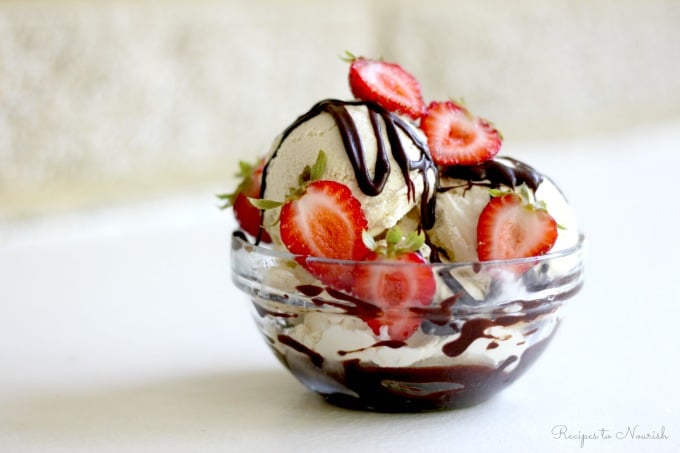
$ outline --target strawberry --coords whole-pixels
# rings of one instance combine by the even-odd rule
[[[500,133],[487,121],[473,115],[462,105],[451,101],[431,102],[421,120],[420,126],[427,138],[428,144],[433,160],[438,164],[443,166],[458,165],[475,165],[490,159],[497,154],[501,146],[502,138]]]
[[[367,229],[368,225],[359,201],[354,197],[350,189],[345,185],[335,181],[320,180],[309,183],[299,197],[285,203],[281,209],[280,218],[280,228],[281,240],[291,253],[309,256],[345,260],[362,260],[369,251],[362,241],[362,233]],[[352,266],[305,259],[301,264],[324,283],[338,290],[348,291],[352,284]]]
[[[557,238],[557,224],[553,217],[545,210],[544,206],[532,204],[528,199],[528,189],[524,186],[520,186],[520,193],[492,191],[492,197],[480,214],[477,227],[477,252],[480,261],[523,258],[542,255],[548,252],[554,244]],[[513,266],[513,271],[518,274],[527,270],[531,265]]]
[[[355,97],[361,100],[375,102],[387,110],[396,113],[406,115],[417,120],[424,112],[425,106],[418,81],[398,64],[358,57],[348,53],[348,59],[351,63],[349,73],[349,83],[351,91]]]
[[[416,236],[414,232],[404,240],[393,241],[391,237],[401,238],[401,232],[396,228],[387,233],[387,250],[380,250],[370,253],[364,262],[355,266],[352,292],[357,298],[381,308],[379,315],[364,320],[376,335],[381,335],[384,327],[390,339],[400,341],[408,339],[420,326],[422,319],[412,308],[430,305],[436,289],[436,284],[432,270],[420,253],[411,250],[417,249],[425,241],[422,232]]]
[[[304,256],[298,259],[301,265],[324,283],[338,290],[350,290],[352,279],[352,266],[348,264],[329,263],[319,260],[308,258],[326,258],[338,260],[362,260],[370,251],[363,242],[362,235],[368,226],[361,204],[346,185],[336,181],[319,179],[323,172],[326,164],[326,154],[321,150],[313,166],[306,166],[298,178],[298,186],[290,188],[284,202],[265,200],[251,200],[254,204],[262,209],[281,207],[279,218],[279,225],[281,241],[291,253]]]
[[[285,203],[281,209],[280,218],[280,232],[282,241],[291,253],[335,259],[358,260],[367,254],[368,250],[362,241],[362,233],[368,225],[360,204],[347,186],[336,181],[320,180],[310,183],[298,197]]]
[[[237,175],[241,180],[234,193],[218,195],[218,198],[225,201],[221,208],[233,207],[234,216],[242,230],[253,236],[260,234],[261,226],[261,211],[251,203],[249,199],[256,199],[260,197],[260,192],[262,180],[262,176],[265,163],[264,158],[261,158],[255,166],[245,162],[239,162],[240,167],[240,171]],[[260,241],[268,243],[272,240],[266,231],[262,229]]]

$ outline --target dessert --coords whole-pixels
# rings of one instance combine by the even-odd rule
[[[582,283],[581,242],[573,211],[555,184],[537,170],[513,158],[498,155],[503,139],[493,124],[470,113],[463,104],[453,101],[424,103],[417,80],[398,65],[350,55],[349,84],[355,100],[322,99],[288,127],[274,140],[271,150],[253,165],[242,165],[243,182],[233,194],[221,196],[232,206],[241,229],[234,234],[232,245],[233,281],[252,298],[255,320],[275,354],[298,379],[331,402],[342,406],[385,411],[415,411],[468,406],[483,401],[513,381],[531,364],[551,339],[559,322],[562,302],[576,294]]]

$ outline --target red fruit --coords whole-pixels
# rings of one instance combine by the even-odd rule
[[[361,57],[352,58],[349,73],[349,85],[354,96],[361,100],[375,102],[387,110],[393,112],[406,115],[417,120],[424,112],[425,106],[418,81],[410,74],[403,69],[397,64],[368,59]]]
[[[367,259],[367,264],[358,264],[355,269],[354,276],[353,292],[355,296],[363,301],[371,303],[381,308],[380,314],[365,320],[376,335],[380,335],[382,327],[387,325],[387,333],[392,340],[403,341],[409,338],[418,328],[423,320],[415,311],[410,310],[410,307],[427,306],[431,304],[436,288],[436,283],[431,269],[425,265],[426,261],[419,253],[410,252],[391,259],[373,253]]]
[[[452,101],[432,102],[421,119],[420,126],[427,138],[430,151],[434,162],[442,166],[457,165],[475,165],[490,159],[497,154],[500,149],[502,140],[500,133],[487,121],[473,115],[464,107]]]
[[[309,256],[346,260],[362,260],[370,251],[363,243],[362,234],[368,225],[360,203],[345,184],[334,181],[318,180],[309,183],[300,195],[288,201],[282,206],[280,214],[280,230],[281,240],[291,253]],[[351,286],[351,267],[315,262],[303,261],[303,266],[324,283],[341,290],[348,290]]]
[[[523,258],[542,255],[549,251],[553,246],[557,238],[557,225],[553,217],[545,210],[534,206],[524,201],[522,197],[512,192],[501,196],[492,197],[480,215],[477,227],[477,252],[480,261]],[[515,266],[513,271],[520,273],[528,269],[531,265]]]
[[[236,190],[230,194],[220,195],[219,198],[227,200],[223,208],[231,206],[238,224],[242,230],[253,236],[260,235],[260,241],[265,242],[272,242],[269,235],[263,228],[260,234],[261,228],[261,210],[251,204],[248,198],[260,198],[260,192],[262,179],[262,175],[265,163],[264,159],[260,159],[255,166],[242,162],[240,164],[240,171],[239,176],[241,181]]]

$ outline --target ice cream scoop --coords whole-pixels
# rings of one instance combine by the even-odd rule
[[[543,206],[555,220],[559,226],[557,240],[551,250],[558,250],[572,245],[578,240],[578,230],[574,212],[563,194],[551,180],[533,167],[516,159],[504,156],[499,156],[473,166],[450,166],[442,170],[436,201],[435,224],[428,233],[431,243],[440,251],[440,255],[445,261],[470,262],[479,260],[477,252],[477,228],[480,215],[492,197],[492,190],[512,192],[517,192],[521,189],[526,191],[534,203]]]
[[[368,233],[375,236],[392,227],[414,207],[419,207],[424,228],[430,228],[434,222],[433,212],[437,170],[429,155],[424,135],[417,127],[371,102],[329,100],[320,101],[308,112],[301,116],[276,139],[268,156],[268,162],[264,169],[262,189],[263,198],[270,200],[282,200],[290,188],[297,186],[299,175],[306,165],[312,165],[321,150],[327,155],[328,163],[320,179],[334,180],[347,185],[361,204],[368,223]],[[280,244],[280,236],[276,224],[280,209],[270,209],[264,213],[263,224],[271,236],[274,243]]]

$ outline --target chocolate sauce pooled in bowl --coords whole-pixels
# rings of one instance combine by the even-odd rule
[[[578,292],[582,284],[580,273],[575,273],[559,283],[571,287],[565,293],[537,299],[508,301],[481,316],[465,307],[456,312],[457,296],[449,297],[432,306],[413,309],[423,321],[442,325],[449,324],[438,352],[442,359],[432,364],[416,364],[405,366],[384,366],[351,355],[377,348],[396,350],[409,347],[408,342],[376,339],[374,343],[360,348],[338,349],[334,357],[326,356],[303,342],[285,328],[272,335],[263,332],[270,347],[281,363],[301,382],[331,403],[345,408],[386,412],[415,412],[468,407],[483,402],[510,385],[530,367],[549,344],[560,324],[560,317],[556,315],[563,302]],[[337,315],[366,319],[376,315],[378,308],[371,304],[323,285],[302,284],[294,288],[296,292],[306,300],[309,308],[303,310],[298,321],[287,311],[282,312],[269,307],[269,301],[253,299],[257,323],[267,323],[273,319],[278,324],[303,322],[307,311],[331,311]],[[489,341],[485,349],[489,351],[499,348],[501,342],[510,341],[517,352],[509,352],[494,365],[466,360],[456,360],[465,354],[477,340]],[[512,328],[521,334],[510,340],[493,332],[499,329]]]
[[[275,338],[268,338],[268,344],[281,363],[306,386],[314,390],[332,404],[352,409],[386,412],[415,412],[468,407],[485,401],[511,384],[531,366],[547,346],[558,328],[556,324],[548,336],[524,349],[520,355],[511,355],[496,366],[476,364],[464,364],[417,366],[381,366],[355,358],[339,359],[328,359],[289,335],[280,334]],[[444,355],[454,357],[461,355],[475,341],[481,338],[494,338],[486,333],[490,327],[513,325],[527,320],[521,315],[510,321],[510,317],[500,317],[495,321],[485,318],[473,319],[463,323],[458,336],[441,348]],[[407,347],[407,343],[401,341],[376,341],[375,344],[356,350],[349,351],[337,350],[337,356],[342,357],[350,353],[381,347],[396,349]],[[498,343],[490,342],[486,349],[498,348]],[[527,332],[527,336],[539,331],[537,327]],[[557,307],[540,314],[547,315]],[[264,312],[258,308],[261,317]],[[277,316],[270,312],[268,316]]]
[[[337,125],[347,156],[351,163],[359,187],[366,196],[376,196],[381,193],[392,170],[388,156],[390,152],[397,164],[406,184],[408,197],[413,199],[415,195],[414,185],[410,175],[410,171],[417,171],[423,183],[423,192],[421,198],[421,220],[423,228],[428,229],[434,225],[435,197],[427,174],[437,174],[436,167],[430,157],[427,145],[415,131],[415,127],[404,120],[374,103],[361,101],[344,101],[333,99],[327,99],[317,103],[306,113],[299,117],[283,131],[277,147],[273,152],[263,171],[260,196],[264,197],[269,164],[276,156],[280,147],[288,136],[298,127],[318,115],[325,113],[330,114]],[[366,159],[363,142],[354,120],[346,108],[349,106],[362,106],[367,107],[377,146],[377,156],[372,178]],[[410,159],[398,134],[398,130],[402,131],[421,152],[417,160]],[[387,144],[383,135],[383,128],[387,139]]]

